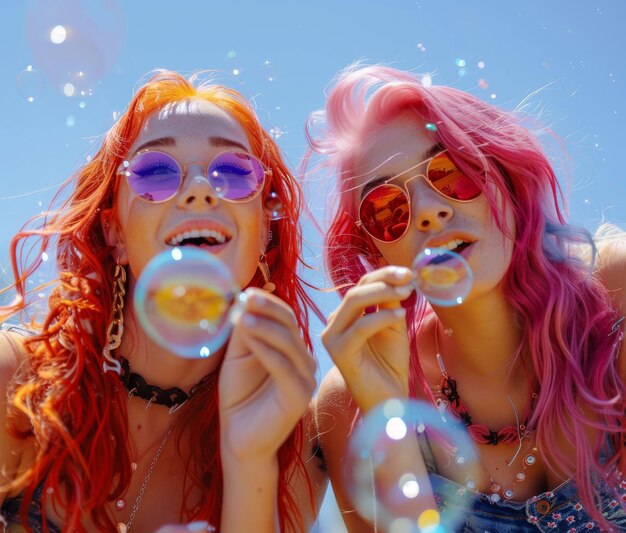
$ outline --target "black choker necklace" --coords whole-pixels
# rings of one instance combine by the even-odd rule
[[[171,409],[180,406],[190,399],[209,383],[213,382],[216,372],[214,371],[203,377],[197,384],[192,387],[188,393],[177,387],[163,389],[157,386],[147,383],[143,377],[137,373],[131,372],[128,360],[121,356],[118,356],[122,371],[120,375],[120,379],[129,392],[129,397],[135,395],[154,404],[165,405]]]

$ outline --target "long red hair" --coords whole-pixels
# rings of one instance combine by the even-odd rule
[[[249,103],[236,90],[183,77],[175,72],[159,71],[136,92],[128,107],[108,133],[96,155],[63,185],[53,201],[54,205],[69,190],[59,209],[46,214],[36,229],[22,229],[12,240],[10,254],[15,280],[11,287],[18,295],[11,305],[0,308],[0,319],[18,312],[24,317],[35,291],[26,289],[41,263],[41,254],[55,244],[59,278],[49,300],[49,311],[41,323],[34,328],[38,333],[25,341],[30,357],[11,390],[11,406],[15,415],[25,415],[29,421],[27,428],[15,422],[10,429],[18,438],[35,439],[39,447],[33,467],[14,482],[25,485],[22,513],[26,515],[35,490],[43,483],[42,504],[49,498],[66,510],[66,529],[84,531],[80,518],[88,514],[99,529],[113,531],[115,522],[106,505],[123,495],[130,484],[131,468],[126,405],[127,394],[115,373],[102,371],[105,335],[112,307],[112,287],[115,262],[101,229],[100,212],[113,207],[116,196],[116,172],[149,115],[168,104],[194,99],[207,100],[229,113],[247,133],[253,152],[272,173],[262,194],[274,191],[281,197],[285,217],[271,223],[272,236],[266,256],[277,295],[292,307],[306,343],[312,347],[307,328],[309,306],[318,313],[296,271],[301,258],[302,236],[298,221],[302,205],[301,190],[280,156],[279,148],[262,127]],[[183,499],[180,520],[203,519],[219,525],[221,513],[222,475],[220,460],[217,386],[200,392],[181,416],[178,428],[191,427],[187,476],[184,494],[194,486],[202,487],[206,497],[199,508],[188,509]],[[297,530],[303,527],[288,481],[296,468],[306,477],[300,454],[303,444],[302,421],[279,450],[280,473],[278,494],[281,531],[288,527]],[[250,285],[262,287],[263,279],[258,270]],[[29,261],[26,251],[38,248],[37,258]],[[61,501],[59,487],[63,485],[66,497]],[[177,431],[179,446],[183,431]]]

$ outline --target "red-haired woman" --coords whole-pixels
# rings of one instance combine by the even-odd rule
[[[533,133],[518,115],[501,110],[457,89],[422,83],[419,76],[384,66],[350,68],[339,77],[328,96],[325,112],[313,116],[310,137],[313,150],[326,155],[338,179],[338,205],[324,244],[327,269],[344,297],[322,337],[336,366],[322,382],[318,398],[318,425],[333,487],[349,530],[364,531],[372,529],[356,512],[342,473],[347,454],[347,442],[358,410],[364,415],[381,402],[394,397],[417,397],[439,405],[460,418],[475,442],[480,461],[478,471],[469,473],[461,456],[425,448],[421,472],[428,468],[435,498],[425,499],[424,507],[433,506],[442,494],[473,492],[461,531],[626,531],[626,482],[621,478],[626,464],[626,348],[621,340],[626,309],[626,247],[623,232],[603,241],[595,273],[579,259],[582,244],[596,251],[589,233],[564,222],[556,174]],[[420,251],[434,247],[447,248],[465,257],[474,274],[473,286],[461,306],[427,305],[413,293],[411,264]],[[408,224],[393,233],[390,212],[401,207],[409,216]]]
[[[43,322],[25,324],[29,332],[21,335],[19,328],[6,328],[0,335],[0,374],[4,392],[0,453],[4,520],[37,531],[154,531],[164,524],[188,523],[222,531],[307,531],[315,516],[325,477],[312,457],[312,434],[308,410],[315,383],[307,324],[308,299],[296,269],[301,258],[300,191],[274,144],[243,97],[234,91],[161,70],[137,91],[129,106],[106,136],[99,152],[66,183],[67,200],[36,229],[24,229],[13,239],[11,251],[17,300],[1,311],[4,316],[29,312],[30,287],[41,259],[22,264],[22,252],[38,241],[38,258],[55,243],[59,278]],[[230,269],[238,285],[247,290],[248,300],[234,324],[227,346],[210,358],[182,359],[148,337],[137,321],[132,298],[137,279],[153,256],[173,247],[197,246],[215,255]],[[210,169],[227,166],[239,157],[254,175],[246,191],[220,195],[210,180]],[[262,202],[272,192],[281,198],[285,215],[277,221],[265,213]],[[167,184],[153,178],[167,168]]]

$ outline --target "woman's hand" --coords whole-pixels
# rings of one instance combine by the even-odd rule
[[[399,304],[413,292],[411,271],[407,268],[388,266],[364,275],[357,285],[348,290],[337,310],[330,316],[328,324],[322,335],[323,344],[343,377],[349,389],[364,414],[382,401],[394,397],[405,397],[408,393],[409,347],[404,308]],[[366,313],[367,308],[375,308],[374,312]]]
[[[275,296],[258,289],[247,289],[248,299],[241,314],[235,319],[232,333],[219,378],[219,401],[222,456],[229,456],[241,461],[258,458],[274,461],[276,452],[292,431],[307,409],[316,385],[315,377],[316,363],[302,340],[294,314],[287,304]]]

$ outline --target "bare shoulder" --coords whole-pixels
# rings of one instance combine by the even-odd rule
[[[0,467],[0,484],[11,481],[19,469],[22,455],[23,444],[17,440],[9,433],[8,426],[10,416],[7,396],[7,392],[16,372],[26,357],[27,351],[23,343],[24,337],[18,333],[0,329]],[[0,491],[0,501],[3,501],[7,493]]]
[[[597,240],[598,257],[595,267],[596,272],[607,289],[615,306],[620,312],[622,317],[626,316],[626,233],[615,228],[610,234]],[[622,378],[626,383],[626,341],[622,340],[619,356],[619,367]],[[621,331],[626,331],[626,320],[621,323]]]
[[[374,531],[373,527],[365,521],[357,514],[348,494],[344,469],[348,463],[347,459],[349,439],[358,417],[358,407],[351,395],[340,372],[334,366],[325,377],[321,384],[317,398],[316,419],[322,450],[336,501],[345,523],[349,531]]]
[[[597,240],[598,256],[595,267],[596,273],[603,281],[616,305],[622,310],[622,313],[626,312],[626,232]]]

